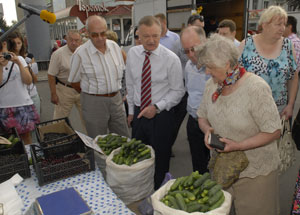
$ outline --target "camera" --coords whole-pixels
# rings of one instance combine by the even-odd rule
[[[7,60],[10,60],[12,58],[11,54],[7,53],[3,53],[3,58]]]

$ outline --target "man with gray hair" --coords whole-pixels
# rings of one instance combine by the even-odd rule
[[[83,127],[84,123],[82,116],[81,106],[80,101],[80,94],[72,87],[68,81],[70,70],[70,64],[72,55],[75,51],[82,43],[82,39],[79,31],[75,30],[69,30],[66,37],[66,43],[67,45],[60,48],[52,54],[50,61],[48,72],[48,81],[50,89],[51,95],[51,101],[54,105],[54,113],[53,118],[56,119],[66,117],[68,117],[74,105],[75,105],[79,113]]]
[[[111,132],[125,136],[129,136],[129,131],[127,126],[125,110],[120,92],[123,73],[125,66],[120,47],[114,41],[106,39],[107,24],[104,18],[96,15],[88,17],[86,24],[87,31],[90,39],[79,48],[76,51],[73,55],[71,61],[71,68],[70,75],[68,80],[77,91],[81,93],[81,100],[83,116],[85,122],[88,135],[93,138],[100,134],[102,135]]]
[[[205,71],[205,67],[197,65],[198,60],[195,54],[195,47],[204,44],[206,40],[205,32],[202,27],[194,26],[190,26],[184,29],[183,29],[180,35],[182,47],[185,53],[189,59],[186,64],[184,72],[185,76],[185,85],[188,93],[187,106],[186,108],[189,115],[186,129],[192,157],[193,172],[197,170],[202,174],[208,171],[207,167],[210,156],[208,148],[204,145],[204,134],[199,127],[198,122],[198,118],[196,113],[198,109],[202,99],[204,93],[206,81],[210,78],[210,75],[206,75]]]

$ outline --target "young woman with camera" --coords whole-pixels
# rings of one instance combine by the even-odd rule
[[[8,52],[7,47],[8,41],[4,41],[0,43],[0,128],[1,134],[3,131],[7,131],[11,128],[15,127],[25,144],[31,144],[31,138],[30,131],[34,130],[35,124],[39,122],[39,116],[28,93],[27,88],[32,82],[32,77],[28,70],[27,65],[23,57],[19,56],[12,52]]]

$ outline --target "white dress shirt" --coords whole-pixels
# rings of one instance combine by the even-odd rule
[[[104,54],[95,47],[89,39],[88,41],[78,48],[74,53],[71,59],[70,76],[69,74],[68,82],[73,83],[80,82],[81,91],[90,94],[106,94],[116,92],[121,89],[121,81],[125,67],[120,47],[115,42],[110,40],[106,40],[106,50]]]
[[[183,81],[182,70],[180,59],[171,51],[162,45],[159,45],[158,48],[153,51],[150,56],[151,70],[151,78],[152,84],[151,88],[152,104],[156,104],[160,110],[169,110],[173,107],[179,103],[185,92]],[[129,110],[129,114],[134,114],[134,105],[140,106],[141,98],[141,80],[143,63],[145,58],[145,51],[144,46],[140,45],[131,48],[128,53],[127,57],[126,68],[126,83],[128,95],[127,98]]]

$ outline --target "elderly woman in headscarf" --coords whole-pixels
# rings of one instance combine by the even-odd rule
[[[206,73],[211,75],[211,79],[207,81],[206,87],[203,99],[197,112],[199,125],[201,129],[205,134],[205,144],[211,150],[212,154],[210,165],[213,177],[218,176],[224,169],[216,167],[216,161],[221,157],[226,157],[230,158],[230,162],[237,162],[233,165],[239,166],[239,155],[245,155],[248,164],[242,169],[237,177],[226,189],[232,194],[236,213],[238,215],[263,215],[270,214],[274,215],[278,213],[278,174],[277,169],[279,162],[279,157],[276,142],[280,135],[280,118],[269,86],[263,79],[256,75],[247,71],[238,64],[239,51],[232,41],[219,35],[215,34],[208,39],[206,44],[195,50],[198,56],[199,64],[206,66]],[[208,140],[211,133],[217,134],[222,138],[218,139],[225,144],[225,149],[215,151],[209,144]],[[225,170],[228,167],[224,165]]]

